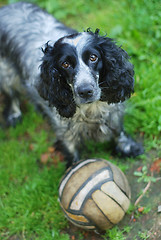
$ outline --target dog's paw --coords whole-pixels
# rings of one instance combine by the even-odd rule
[[[135,142],[132,138],[127,136],[122,132],[120,135],[120,136],[117,140],[116,152],[122,156],[123,157],[135,157],[144,153],[144,150],[142,144],[140,143]]]
[[[19,113],[20,114],[14,113],[9,115],[6,117],[6,123],[7,127],[11,127],[9,126],[14,127],[16,126],[16,125],[22,121],[22,115]]]

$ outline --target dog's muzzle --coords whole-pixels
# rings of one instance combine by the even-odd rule
[[[92,85],[82,85],[78,87],[77,88],[77,93],[81,99],[82,98],[85,99],[89,99],[93,97],[94,93],[94,89]]]
[[[93,86],[92,84],[82,84],[78,86],[74,89],[75,94],[75,98],[76,104],[80,105],[81,104],[91,103],[100,99],[101,92],[99,87],[95,86],[97,85]]]

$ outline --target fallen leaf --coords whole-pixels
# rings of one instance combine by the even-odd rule
[[[55,152],[55,148],[53,147],[48,147],[48,152],[51,153]]]
[[[137,168],[137,171],[140,172],[142,171],[143,166],[141,166]]]
[[[41,155],[40,159],[41,163],[46,164],[48,162],[50,155],[49,153],[45,153]]]
[[[152,164],[150,168],[151,173],[152,172],[156,172],[159,173],[161,169],[161,158],[157,159],[152,163]]]
[[[55,161],[57,161],[55,162],[62,161],[60,162],[64,161],[64,156],[61,152],[55,151],[52,155],[51,153],[51,158]]]
[[[144,132],[140,132],[140,136],[142,137],[146,134]]]
[[[144,207],[139,207],[138,210],[138,212],[142,213],[144,211]]]
[[[84,232],[84,234],[83,234],[86,239],[88,236],[88,232]]]
[[[34,145],[31,143],[29,146],[29,150],[33,151],[34,149]]]

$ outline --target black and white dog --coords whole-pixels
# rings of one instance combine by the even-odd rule
[[[67,165],[79,159],[78,150],[81,143],[86,139],[92,139],[95,141],[106,141],[113,140],[116,144],[116,149],[122,154],[126,156],[135,156],[142,153],[142,149],[141,145],[134,142],[131,138],[126,136],[123,129],[123,119],[124,107],[122,102],[129,97],[133,91],[134,83],[133,74],[134,76],[133,66],[129,61],[128,55],[122,48],[117,46],[113,40],[107,37],[100,36],[98,28],[94,33],[89,29],[85,32],[79,33],[72,29],[68,28],[38,7],[29,3],[21,2],[0,8],[0,91],[6,96],[6,107],[4,111],[5,118],[8,125],[15,125],[21,117],[21,112],[19,106],[19,98],[22,93],[26,94],[29,98],[33,102],[47,115],[55,131],[57,138],[57,146],[63,146],[63,148],[68,154],[70,160]]]

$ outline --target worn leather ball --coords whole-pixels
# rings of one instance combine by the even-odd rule
[[[124,174],[119,168],[108,161],[101,159],[86,159],[88,160],[81,161],[76,164],[69,169],[67,171],[60,183],[59,190],[59,199],[61,207],[65,214],[68,219],[74,224],[85,229],[96,229],[105,230],[110,228],[122,220],[125,214],[129,207],[130,203],[131,193],[129,185],[127,179]]]

